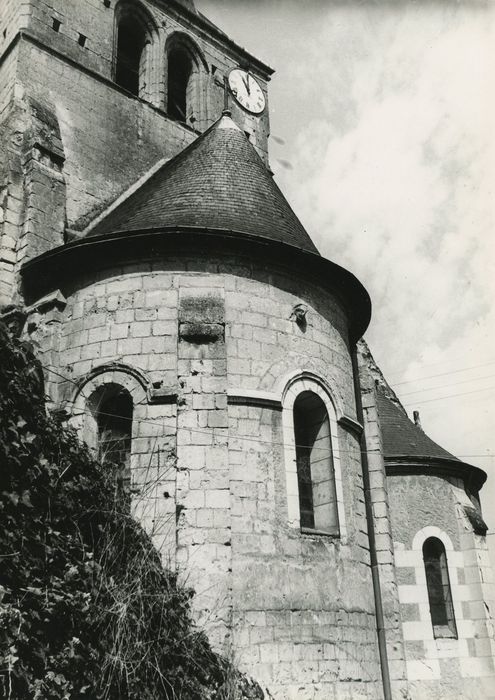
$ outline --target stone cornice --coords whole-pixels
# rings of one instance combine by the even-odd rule
[[[228,404],[233,405],[253,406],[265,408],[270,408],[274,410],[282,411],[282,404],[280,399],[275,393],[253,390],[234,389],[228,391]]]
[[[343,415],[337,421],[340,426],[346,430],[354,434],[358,438],[360,438],[363,432],[363,426],[357,421],[349,417],[350,416]]]

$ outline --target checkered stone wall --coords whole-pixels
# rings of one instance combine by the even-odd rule
[[[394,540],[395,558],[409,689],[413,700],[441,700],[481,698],[486,699],[494,697],[495,675],[493,660],[493,625],[489,606],[492,582],[486,548],[461,512],[456,492],[460,487],[458,480],[431,475],[395,475],[388,478]],[[445,547],[457,635],[448,638],[435,637],[430,610],[422,546],[430,536],[439,539]]]

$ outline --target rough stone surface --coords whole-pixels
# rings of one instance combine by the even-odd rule
[[[291,376],[305,370],[319,375],[328,386],[339,410],[355,416],[351,362],[345,336],[345,317],[336,300],[281,268],[277,273],[280,287],[269,282],[272,273],[253,265],[248,276],[228,260],[229,274],[218,272],[228,261],[207,261],[208,273],[187,273],[187,262],[168,260],[164,271],[159,263],[103,273],[80,280],[73,288],[60,290],[68,301],[57,326],[46,324],[41,313],[30,327],[32,340],[38,343],[46,365],[56,367],[57,374],[48,374],[50,390],[57,404],[80,406],[101,379],[85,381],[97,367],[108,366],[108,381],[117,381],[118,367],[139,371],[148,383],[165,385],[178,394],[177,405],[153,406],[136,400],[133,427],[132,480],[136,511],[161,547],[167,562],[176,561],[185,578],[196,586],[198,618],[219,648],[234,650],[237,661],[277,698],[329,698],[338,686],[339,697],[381,697],[367,541],[360,466],[355,436],[339,428],[346,527],[345,539],[305,535],[288,527],[281,409],[229,403],[228,395],[260,390],[279,394]],[[293,306],[302,301],[309,307],[305,332],[290,318]],[[91,421],[82,407],[79,425],[91,442]],[[200,324],[204,335],[183,335],[190,324]],[[136,387],[135,397],[144,396],[144,389]]]
[[[415,700],[484,700],[494,696],[493,580],[480,520],[467,517],[473,508],[479,516],[478,494],[455,473],[433,471],[432,465],[401,462],[402,472],[393,471],[384,443],[377,389],[403,411],[363,341],[357,348],[365,441],[360,444],[349,331],[354,311],[283,255],[269,265],[254,248],[236,256],[203,243],[164,255],[157,246],[128,264],[90,260],[91,271],[78,265],[24,309],[19,266],[79,236],[93,218],[164,159],[174,157],[218,118],[223,108],[225,75],[244,61],[265,89],[271,72],[197,15],[175,3],[141,2],[149,35],[144,84],[138,98],[114,83],[115,14],[125,5],[90,0],[2,0],[0,12],[0,308],[36,347],[45,369],[50,406],[64,413],[93,450],[98,451],[98,403],[105,391],[125,391],[132,399],[130,474],[134,514],[149,531],[167,566],[173,567],[196,589],[196,617],[218,647],[262,684],[276,700],[377,700],[383,698],[363,480],[364,448],[369,470],[369,493],[393,697]],[[301,531],[292,402],[304,390],[325,398],[333,452],[325,458],[334,468],[339,534]],[[438,640],[433,635],[422,553],[422,542],[431,535],[440,538],[446,549],[458,636]],[[184,41],[195,56],[192,109],[184,125],[166,115],[166,53],[173,41]],[[267,163],[268,111],[256,118],[232,103],[233,117]],[[294,309],[305,310],[304,323],[298,323]]]

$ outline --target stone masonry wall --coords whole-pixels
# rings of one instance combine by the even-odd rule
[[[19,30],[24,28],[28,25],[31,11],[31,0],[2,0],[0,7],[0,58],[11,42]]]
[[[66,157],[64,172],[67,185],[67,223],[69,227],[79,227],[85,221],[132,184],[160,159],[166,156],[171,157],[188,145],[195,137],[194,132],[169,119],[150,105],[139,100],[112,86],[74,68],[61,59],[51,55],[26,40],[20,44],[19,73],[24,77],[22,83],[27,94],[43,101],[48,93],[58,118]]]
[[[387,653],[393,697],[407,696],[407,682],[405,652],[402,634],[401,613],[399,599],[394,552],[393,538],[390,519],[390,505],[383,451],[382,436],[376,398],[375,375],[373,368],[374,363],[365,342],[361,341],[358,345],[358,360],[362,402],[364,418],[364,433],[370,480],[370,495],[372,503],[381,594],[385,620],[384,618]]]
[[[430,474],[396,475],[387,478],[391,509],[391,518],[395,549],[395,559],[410,693],[414,700],[488,699],[495,696],[495,676],[493,662],[493,625],[489,587],[493,581],[484,537],[476,536],[461,506],[471,504],[460,481]],[[434,638],[429,607],[422,550],[423,543],[429,537],[437,537],[443,542],[446,552],[457,633],[457,638]]]
[[[0,289],[0,303],[9,303],[17,298],[17,274],[23,262],[62,244],[64,239],[66,195],[65,181],[62,171],[65,158],[56,116],[50,104],[27,98],[18,84],[13,90],[10,109],[4,116],[2,127],[3,150],[0,159],[0,263],[3,274]]]
[[[25,6],[24,22],[27,26],[21,45],[16,79],[27,95],[40,99],[48,99],[55,104],[68,157],[67,164],[68,198],[67,205],[69,226],[82,225],[87,217],[120,194],[161,158],[175,155],[221,115],[224,101],[223,77],[242,60],[231,45],[209,36],[207,30],[200,30],[170,8],[166,10],[150,4],[147,8],[156,26],[156,44],[153,55],[153,79],[156,83],[156,97],[149,102],[133,96],[112,82],[115,31],[114,2],[108,7],[95,0],[58,0],[48,3],[41,0],[31,0],[31,4]],[[195,42],[203,55],[200,74],[202,111],[192,129],[168,118],[164,112],[165,52],[166,39],[176,32],[180,32]],[[250,137],[262,156],[266,159],[268,130],[268,109],[259,118],[248,114],[233,103],[234,117]],[[19,24],[13,10],[5,19],[5,23]],[[58,19],[60,26],[56,32],[53,28],[53,19]],[[79,43],[80,34],[87,38],[83,47]],[[42,43],[48,50],[31,41],[31,37]],[[258,79],[266,87],[266,81],[258,75]]]
[[[77,281],[59,291],[66,302],[57,328],[43,320],[43,308],[38,308],[37,324],[28,325],[47,365],[48,386],[57,404],[72,410],[81,427],[87,419],[86,396],[106,374],[115,382],[123,372],[128,389],[136,381],[132,458],[135,507],[170,563],[176,557],[183,576],[194,582],[198,592],[198,618],[217,644],[266,687],[277,700],[381,698],[381,690],[358,440],[344,422],[336,425],[341,468],[345,527],[340,538],[305,534],[289,526],[282,423],[284,389],[294,376],[306,373],[320,377],[336,407],[337,416],[355,419],[351,364],[347,342],[345,312],[331,296],[291,270],[273,269],[227,258],[203,260],[197,254],[189,260],[167,260],[110,270]],[[296,325],[291,310],[302,301],[309,306],[305,330]]]
[[[231,596],[232,549],[231,536],[230,479],[228,460],[227,353],[225,338],[225,300],[223,286],[200,286],[204,279],[192,277],[179,280],[178,373],[179,391],[177,437],[177,506],[180,510],[177,541],[177,561],[186,574],[187,581],[196,591],[195,602],[198,624],[207,627],[209,636],[216,647],[228,652],[230,648],[231,618],[232,603]]]
[[[55,48],[74,61],[110,80],[113,76],[115,37],[115,10],[119,3],[112,0],[108,7],[100,0],[32,0],[29,29],[37,39]],[[155,26],[157,47],[153,54],[154,66],[152,73],[157,88],[151,91],[150,102],[160,109],[165,108],[165,48],[167,40],[175,31],[191,38],[202,53],[206,72],[204,76],[205,112],[201,119],[191,126],[202,131],[220,116],[223,105],[223,78],[235,66],[246,63],[246,58],[235,46],[212,33],[207,26],[168,3],[148,2],[144,0],[138,5],[147,12]],[[232,100],[235,120],[251,135],[253,143],[266,158],[267,152],[268,122],[268,110],[260,117],[248,114]],[[250,68],[266,91],[266,80],[251,62]],[[53,30],[53,19],[58,19],[61,23],[57,34]],[[81,33],[86,37],[83,48],[78,44]]]
[[[113,82],[117,2],[104,3],[97,0],[35,0],[14,2],[5,0],[0,7],[0,268],[2,272],[0,303],[9,303],[17,298],[15,275],[22,262],[62,243],[65,230],[74,235],[158,162],[176,155],[219,117],[224,105],[224,78],[232,68],[247,60],[242,50],[175,6],[145,2],[140,5],[148,12],[153,29],[153,48],[150,52],[149,95],[144,99],[133,96]],[[196,105],[194,119],[187,126],[166,116],[166,49],[168,38],[177,35],[193,42],[198,50],[198,67],[195,79]],[[248,114],[230,97],[234,117],[248,135],[262,157],[267,161],[268,107],[260,117]],[[33,135],[33,104],[48,116],[42,140]],[[266,75],[256,74],[266,93]]]

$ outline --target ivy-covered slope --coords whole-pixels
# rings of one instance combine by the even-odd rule
[[[19,700],[38,699],[145,700],[173,699],[196,700],[264,697],[258,686],[239,675],[231,665],[212,651],[204,634],[194,628],[190,613],[191,592],[179,586],[175,575],[162,569],[160,557],[142,528],[130,517],[125,495],[119,492],[112,470],[97,463],[72,433],[46,414],[41,367],[27,346],[12,338],[4,326],[0,327],[0,697]]]

